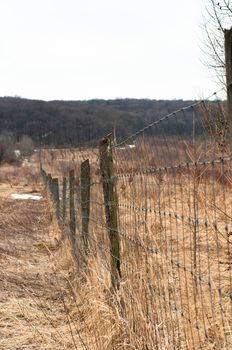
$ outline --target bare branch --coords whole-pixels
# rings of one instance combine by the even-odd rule
[[[227,10],[232,14],[232,9],[230,1],[223,0],[224,3]]]
[[[205,10],[205,15],[203,19],[204,24],[203,25],[204,40],[203,44],[204,48],[203,52],[205,53],[208,58],[207,63],[208,68],[214,70],[216,73],[217,79],[223,86],[225,83],[225,75],[224,42],[224,32],[227,28],[232,26],[232,4],[231,0],[208,0]]]

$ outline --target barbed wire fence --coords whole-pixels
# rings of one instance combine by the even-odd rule
[[[68,150],[41,151],[42,175],[51,192],[57,217],[61,227],[69,226],[69,236],[75,260],[87,272],[90,259],[99,259],[103,267],[99,274],[108,274],[112,297],[119,298],[122,322],[122,332],[125,338],[124,343],[129,345],[133,338],[133,347],[141,349],[232,349],[232,343],[232,204],[231,129],[226,105],[218,99],[216,92],[214,101],[203,100],[162,117],[118,143],[109,135],[100,141],[99,149],[88,149],[72,151],[70,155]]]
[[[71,169],[68,177],[53,178],[43,173],[53,195],[57,216],[62,221],[68,223],[70,230],[70,240],[76,254],[81,250],[87,264],[89,254],[99,256],[111,278],[112,291],[120,290],[120,286],[123,282],[124,293],[133,287],[133,295],[124,295],[124,316],[132,315],[128,327],[132,329],[135,337],[144,337],[144,342],[148,347],[197,348],[207,348],[207,346],[231,348],[231,238],[232,234],[231,191],[232,181],[230,153],[226,141],[226,132],[217,135],[214,113],[221,122],[221,127],[226,128],[224,109],[218,101],[214,102],[201,101],[198,105],[187,107],[192,116],[186,116],[182,109],[142,130],[118,145],[113,145],[111,135],[101,141],[101,152],[98,156],[95,151],[92,156],[93,164],[88,160],[83,160],[85,154],[77,154],[75,174]],[[178,126],[178,118],[188,118],[189,132],[176,131],[174,136],[167,133],[171,117]],[[80,257],[76,258],[80,265]]]

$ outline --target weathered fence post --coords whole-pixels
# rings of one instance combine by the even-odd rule
[[[89,161],[88,159],[81,163],[80,185],[81,189],[81,210],[82,230],[82,234],[86,255],[88,252],[88,245],[89,225],[90,205],[90,166]]]
[[[75,179],[74,174],[74,170],[71,170],[69,173],[69,188],[70,194],[69,192],[70,198],[70,229],[72,244],[76,241],[75,232],[76,234],[76,225],[75,214],[74,197],[74,181]]]
[[[75,194],[75,185],[74,187],[75,181],[74,170],[71,170],[69,173],[69,208],[70,220],[69,224],[70,228],[70,241],[73,255],[74,259],[77,264],[79,263],[77,240],[76,239],[76,226],[75,207],[75,200],[74,202]]]
[[[67,181],[66,177],[63,177],[62,195],[62,217],[63,223],[65,223],[66,217],[67,200]]]
[[[111,264],[111,280],[113,291],[119,290],[121,273],[120,266],[120,243],[118,229],[118,225],[117,210],[118,202],[116,188],[116,180],[114,176],[113,160],[112,145],[112,134],[111,134],[104,138],[100,142],[100,168],[102,177],[103,185],[104,198],[105,208],[106,221],[110,242]]]
[[[42,164],[40,167],[40,172],[43,180],[45,183],[46,175],[46,174],[42,167]]]
[[[58,220],[60,216],[60,207],[59,190],[59,183],[58,178],[53,178],[52,181],[52,190],[53,198],[55,206],[56,214]]]
[[[232,28],[224,31],[225,47],[225,58],[226,74],[227,94],[227,105],[228,119],[229,133],[229,137],[231,149],[232,149]]]
[[[52,177],[50,173],[47,175],[48,181],[48,186],[51,194],[52,191]]]

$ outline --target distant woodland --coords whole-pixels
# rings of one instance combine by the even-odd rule
[[[47,102],[36,100],[31,100],[13,97],[4,97],[0,99],[0,134],[11,133],[18,140],[24,135],[30,136],[35,144],[44,146],[51,145],[58,147],[69,146],[96,145],[99,139],[115,129],[116,134],[118,141],[122,140],[132,133],[152,122],[167,114],[192,103],[194,101],[172,100],[123,99],[109,100],[67,101],[53,101]],[[177,124],[175,120],[169,123],[167,132],[175,135],[176,127],[183,132],[190,128],[188,114],[192,111],[187,111],[185,117]]]

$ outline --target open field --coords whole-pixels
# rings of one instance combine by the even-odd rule
[[[220,152],[212,147],[204,148],[198,143],[196,147],[201,157],[188,145],[184,153],[184,141],[176,154],[176,148],[169,145],[165,159],[161,157],[159,167],[151,167],[153,156],[148,144],[139,146],[135,149],[128,148],[115,151],[118,202],[117,206],[121,255],[121,285],[118,294],[118,301],[113,308],[116,318],[110,325],[114,335],[113,349],[228,349],[232,348],[231,287],[231,270],[232,192],[231,159],[225,156],[223,162],[219,156]],[[90,298],[98,305],[108,305],[107,297],[110,286],[111,256],[104,213],[104,202],[99,168],[97,162],[99,158],[96,150],[75,151],[70,153],[66,150],[65,162],[72,168],[71,154],[75,160],[76,182],[76,200],[78,204],[78,193],[80,165],[86,156],[90,159],[91,173],[89,231],[90,252],[87,264],[91,272],[87,278],[89,286],[94,285],[95,293]],[[62,189],[62,178],[69,172],[63,173],[58,161],[50,162],[51,154],[44,155],[44,164],[46,171],[58,177]],[[77,231],[79,250],[83,253],[80,211],[77,204],[76,209]],[[103,339],[110,335],[109,330],[105,334],[101,327],[100,335]],[[165,145],[158,142],[160,155]],[[162,167],[166,159],[169,163],[170,167]],[[92,327],[97,327],[94,319],[90,323]],[[57,156],[60,161],[61,157],[57,149]],[[204,161],[207,154],[209,162]],[[198,156],[197,164],[193,159]],[[98,277],[95,281],[93,273]],[[108,347],[104,344],[103,349]]]
[[[5,350],[28,349],[78,349],[79,336],[75,334],[73,341],[69,325],[69,310],[74,304],[69,283],[70,260],[65,254],[59,259],[59,231],[53,219],[53,213],[46,196],[38,171],[38,162],[35,160],[21,167],[1,166],[0,203],[0,268],[0,349]],[[42,195],[44,199],[40,201],[28,200],[16,200],[11,197],[12,193]]]
[[[207,119],[203,123],[199,108],[189,107],[191,111],[186,131],[179,123],[180,135],[170,136],[169,119],[177,117],[175,112],[132,135],[119,145],[109,136],[102,141],[99,148],[65,149],[42,149],[37,158],[33,156],[29,165],[25,161],[20,169],[12,168],[12,175],[2,177],[3,206],[10,205],[17,219],[17,209],[20,213],[19,234],[6,231],[17,223],[8,214],[2,236],[3,251],[14,251],[15,239],[19,241],[19,258],[26,263],[18,271],[13,261],[3,269],[6,282],[12,270],[26,280],[26,285],[15,282],[24,296],[29,290],[33,316],[22,308],[21,294],[17,295],[14,284],[7,292],[13,294],[16,310],[24,310],[24,322],[30,329],[21,342],[27,344],[33,335],[36,344],[39,336],[45,337],[40,348],[57,348],[97,350],[150,350],[211,349],[230,350],[232,346],[232,273],[231,265],[232,223],[232,187],[231,154],[224,132],[217,134],[214,121]],[[31,205],[9,199],[10,189],[15,187],[16,191],[39,192],[44,196],[42,200]],[[35,270],[38,285],[33,285]],[[8,306],[4,315],[13,313]],[[44,183],[38,172],[40,168]],[[44,297],[49,309],[44,306]],[[9,333],[6,327],[5,339]],[[154,133],[150,129],[155,126]],[[180,119],[183,113],[180,109]]]

